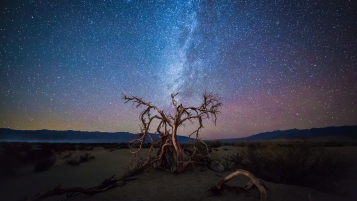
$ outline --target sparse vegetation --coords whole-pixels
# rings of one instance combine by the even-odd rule
[[[48,146],[34,146],[34,144],[28,143],[1,143],[0,161],[1,167],[0,169],[2,174],[9,176],[12,175],[16,175],[16,169],[23,166],[34,165],[34,171],[39,172],[45,171],[49,169],[55,162],[54,154],[53,150],[48,148]]]
[[[68,151],[69,152],[65,152],[64,156],[61,158],[66,159],[72,156],[72,152]]]
[[[223,143],[216,141],[206,143],[207,146],[202,143],[197,141],[191,144],[182,144],[180,145],[184,153],[184,160],[191,160],[196,162],[189,164],[188,168],[200,166],[200,161],[204,164],[211,163],[212,168],[227,171],[243,172],[248,171],[259,179],[272,182],[286,184],[291,184],[313,188],[318,190],[331,192],[334,188],[333,184],[348,175],[348,169],[352,163],[341,155],[329,151],[329,147],[335,147],[350,146],[354,143],[334,142],[322,142],[303,140],[295,140],[293,141],[284,140],[280,141],[248,142],[234,143],[236,147],[223,147],[231,144]],[[96,147],[102,147],[108,150],[123,149],[129,149],[129,143],[99,144],[42,144],[38,145],[26,143],[6,143],[1,145],[0,150],[0,170],[2,175],[16,174],[16,168],[25,165],[30,165],[34,167],[34,171],[41,172],[48,170],[55,164],[54,150],[62,150],[58,153],[65,151],[64,147],[70,148],[70,150],[87,150]],[[60,155],[69,165],[77,165],[95,158],[88,152],[75,156],[75,152],[66,150],[66,152]],[[120,181],[124,178],[130,177],[143,171],[147,161],[137,158],[137,160],[131,160],[132,163],[128,167],[126,175],[115,181]],[[220,192],[225,188],[232,188],[221,182],[226,181],[234,176],[220,180],[221,189],[214,189]],[[141,148],[152,148],[150,143],[143,143]],[[235,149],[239,150],[236,153],[228,155]],[[195,150],[195,152],[185,153],[186,149],[190,151]],[[227,155],[223,158],[221,158],[223,153]],[[210,154],[212,158],[207,160]],[[201,172],[205,168],[201,166]],[[214,150],[211,155],[210,150]],[[154,148],[159,146],[157,143]],[[140,147],[139,143],[136,147]],[[176,161],[168,161],[174,163]]]
[[[222,143],[219,141],[210,141],[212,142],[207,142],[207,146],[208,145],[213,149],[214,148],[218,148],[222,146]]]
[[[322,190],[330,189],[333,183],[347,176],[348,172],[348,168],[352,165],[352,162],[340,155],[327,151],[323,144],[319,144],[307,141],[308,140],[297,140],[282,144],[271,142],[253,143],[249,143],[238,153],[225,157],[221,162],[225,169],[230,171],[243,168],[251,172],[258,177],[264,180],[277,183],[290,184],[304,186]]]
[[[70,157],[66,160],[67,164],[72,165],[79,165],[81,163],[86,162],[90,160],[96,158],[90,154],[86,152],[86,153],[83,154],[78,157]]]
[[[80,155],[79,159],[80,163],[86,162],[90,160],[96,158],[90,154],[86,152],[87,153],[85,153],[81,155]]]
[[[75,157],[71,157],[67,159],[66,162],[69,166],[70,165],[75,166],[80,164],[78,158]]]
[[[129,149],[130,148],[128,144],[129,143],[120,143],[118,147],[118,149]]]

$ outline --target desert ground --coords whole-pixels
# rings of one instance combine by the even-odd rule
[[[115,149],[109,150],[102,147],[95,147],[91,150],[83,150],[71,151],[71,157],[79,156],[84,153],[88,153],[95,158],[75,166],[67,164],[65,156],[69,152],[56,153],[56,162],[48,171],[38,172],[33,171],[33,166],[26,165],[16,169],[12,175],[8,175],[2,174],[0,178],[1,193],[0,194],[0,200],[9,201],[21,200],[27,194],[30,198],[39,192],[44,192],[54,188],[58,185],[66,188],[77,187],[84,187],[86,188],[99,185],[105,179],[115,174],[119,176],[123,175],[126,171],[123,167],[127,164],[131,155],[128,149]],[[225,190],[221,196],[214,196],[208,190],[220,180],[232,172],[217,173],[210,170],[201,171],[197,168],[178,175],[160,170],[153,169],[149,169],[134,177],[139,178],[132,181],[128,181],[125,185],[100,193],[91,196],[82,194],[73,197],[68,200],[79,201],[81,200],[94,201],[100,200],[107,201],[127,200],[131,201],[172,200],[210,200],[214,201],[225,200],[235,200],[258,201],[259,191],[255,189],[250,190],[253,196],[248,196]],[[266,182],[267,192],[267,201],[289,200],[294,201],[318,201],[322,200],[341,201],[353,201],[357,200],[357,192],[355,188],[357,184],[357,146],[344,146],[342,147],[328,147],[330,151],[341,153],[344,157],[348,157],[356,163],[349,169],[348,177],[334,184],[334,192],[324,192],[305,187]],[[221,157],[227,154],[234,153],[240,150],[239,147],[231,146],[223,146],[212,152],[212,157]],[[226,183],[232,186],[242,186],[250,180],[243,176],[239,176]],[[66,195],[47,197],[45,200],[66,200]]]

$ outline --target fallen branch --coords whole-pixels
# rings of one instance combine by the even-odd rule
[[[28,196],[26,196],[22,199],[18,201],[39,201],[44,199],[48,197],[59,195],[66,193],[66,197],[67,199],[76,195],[80,193],[91,195],[106,191],[115,188],[115,187],[125,185],[126,181],[136,180],[138,178],[131,178],[120,180],[116,179],[116,175],[114,175],[108,179],[105,179],[101,184],[101,185],[89,188],[76,187],[72,188],[63,188],[59,185],[53,189],[43,193],[38,193],[32,198],[28,200]]]
[[[226,187],[227,189],[227,185],[224,184],[229,181],[235,177],[239,175],[244,175],[248,177],[251,181],[242,188],[237,188],[238,191],[243,192],[250,189],[253,186],[252,183],[257,187],[260,192],[260,200],[262,201],[266,201],[267,195],[266,188],[264,187],[264,183],[253,175],[253,174],[248,171],[240,169],[236,171],[227,176],[223,179],[219,181],[217,185],[210,189],[210,191],[215,192],[213,193],[220,194]]]

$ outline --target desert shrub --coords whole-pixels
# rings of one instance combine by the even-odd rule
[[[41,172],[49,170],[54,164],[56,160],[54,156],[54,151],[51,149],[45,146],[41,146],[41,148],[33,149],[28,152],[26,156],[27,161],[32,164],[34,164],[34,171],[37,172]]]
[[[85,154],[80,155],[79,160],[80,163],[90,161],[88,160],[94,159],[94,155],[93,157],[92,155],[88,153],[83,153]]]
[[[86,147],[86,150],[91,151],[94,149],[94,146],[90,146]]]
[[[247,157],[247,155],[238,152],[238,153],[230,155],[231,156],[227,155],[220,160],[220,162],[223,166],[224,167],[224,171],[230,171],[238,169],[246,169],[248,164]]]
[[[139,148],[140,147],[140,143],[131,143],[130,142],[129,147],[133,149],[134,148]]]
[[[247,143],[245,142],[236,142],[235,145],[241,147],[246,147],[247,145]]]
[[[193,149],[193,146],[197,148],[196,149],[198,150],[198,152],[204,155],[208,154],[208,152],[212,152],[212,151],[209,145],[207,146],[204,144],[200,142],[196,142],[192,145],[191,146]]]
[[[152,146],[155,148],[159,148],[160,147],[159,144],[160,143],[156,143]]]
[[[324,142],[324,146],[327,147],[340,147],[348,145],[346,144],[348,143],[340,142]]]
[[[231,142],[226,142],[224,143],[223,144],[223,145],[228,146],[235,146],[235,143]]]
[[[53,151],[60,153],[66,151],[76,151],[77,149],[76,144],[70,143],[57,143],[59,144],[55,144],[51,147],[55,150]]]
[[[72,156],[72,152],[68,152],[70,151],[66,152],[62,158],[65,159],[66,159]]]
[[[295,141],[280,147],[278,143],[271,142],[267,143],[249,143],[242,152],[224,158],[222,165],[228,170],[232,170],[242,168],[252,172],[254,175],[267,181],[279,183],[290,184],[314,188],[320,190],[325,190],[331,186],[331,184],[346,176],[348,172],[348,168],[352,165],[351,161],[344,159],[341,155],[333,154],[327,151],[322,145],[318,146],[309,142],[305,140],[301,141]]]
[[[130,144],[124,143],[120,143],[117,147],[120,149],[125,149],[134,148],[136,149],[140,147],[140,146],[143,148],[150,148],[151,146],[151,142],[149,143],[144,143],[141,145],[141,143],[128,143]],[[153,146],[155,147],[153,148],[158,148],[159,146],[158,142],[157,144],[156,142]]]
[[[219,141],[213,141],[209,143],[206,144],[209,144],[211,148],[217,148],[222,146],[222,143]]]
[[[79,144],[77,147],[78,150],[86,150],[87,146],[86,144]]]
[[[86,162],[90,160],[96,158],[90,154],[86,152],[86,153],[83,154],[78,157],[71,157],[66,160],[67,164],[72,165],[79,165],[81,163]]]
[[[126,143],[120,143],[118,147],[120,149],[129,149],[130,148],[128,144]]]
[[[78,159],[79,158],[73,157],[69,158],[66,160],[67,165],[68,164],[74,166],[75,165],[79,165],[80,163]]]
[[[32,149],[32,144],[28,143],[14,143],[10,144],[6,144],[0,156],[0,170],[2,174],[13,175],[16,173],[16,169],[24,165],[34,165],[34,171],[39,172],[47,170],[54,164],[55,160],[53,156],[54,154],[52,150],[47,148]]]
[[[142,148],[150,148],[151,147],[151,143],[144,143],[142,146]]]
[[[107,150],[112,148],[112,145],[104,144],[100,145],[105,149]]]
[[[119,144],[115,143],[102,143],[96,146],[100,146],[107,150],[114,150],[118,148],[119,146]]]
[[[36,172],[43,172],[49,170],[55,163],[56,159],[53,157],[47,157],[49,158],[44,158],[39,160],[35,163],[34,170]]]

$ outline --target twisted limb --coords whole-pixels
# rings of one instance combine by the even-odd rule
[[[260,193],[260,200],[262,201],[266,201],[267,197],[267,193],[266,188],[264,185],[263,181],[262,181],[257,178],[251,173],[248,171],[240,169],[239,169],[227,176],[223,179],[219,181],[217,185],[211,188],[210,191],[216,194],[221,194],[222,190],[224,190],[228,185],[224,184],[229,181],[235,177],[239,175],[243,175],[247,176],[250,180],[244,187],[245,188],[238,188],[237,190],[241,192],[248,192],[249,189],[253,187],[253,184],[257,187]]]

